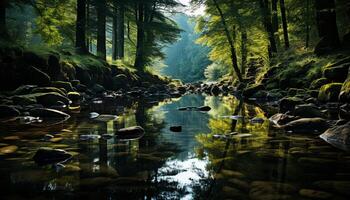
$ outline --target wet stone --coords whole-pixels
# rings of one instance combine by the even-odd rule
[[[334,196],[330,193],[316,190],[308,189],[301,189],[299,192],[299,193],[301,196],[313,199],[330,199]]]

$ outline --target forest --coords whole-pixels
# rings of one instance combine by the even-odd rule
[[[346,0],[0,0],[0,176],[1,196],[5,199],[97,199],[250,199],[254,200],[295,199],[348,199],[350,184],[350,63],[350,2]]]

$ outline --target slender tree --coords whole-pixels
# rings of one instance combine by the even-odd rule
[[[269,50],[273,53],[275,53],[277,52],[277,48],[276,41],[274,35],[273,26],[272,28],[271,18],[269,10],[269,5],[268,7],[269,1],[267,0],[260,0],[260,6],[262,14],[263,20],[264,25],[267,33],[268,35],[270,46]]]
[[[139,2],[137,2],[135,6],[135,12],[137,28],[137,34],[136,53],[134,67],[140,70],[141,69],[142,71],[145,63],[144,52],[145,28],[144,30],[144,27],[145,26],[144,21],[144,11],[145,7],[143,2],[141,1]]]
[[[113,14],[112,34],[112,60],[117,60],[118,54],[118,32],[117,34],[118,26],[118,4],[116,0],[113,0],[113,11],[112,16]]]
[[[282,24],[283,28],[284,38],[285,48],[288,49],[290,45],[289,42],[288,27],[286,15],[285,2],[284,0],[280,0],[280,7],[282,19]]]
[[[306,0],[306,31],[305,46],[307,48],[309,47],[310,35],[310,0]]]
[[[220,20],[224,29],[226,37],[227,40],[230,46],[231,57],[231,61],[232,65],[237,77],[240,82],[243,82],[243,79],[240,70],[239,70],[237,58],[236,51],[234,44],[234,42],[229,31],[222,11],[217,1],[218,0],[212,0],[220,16]]]
[[[278,0],[272,0],[271,5],[272,3],[272,26],[274,33],[278,32],[278,6],[277,7]]]
[[[76,43],[75,45],[78,50],[82,52],[86,52],[87,51],[86,46],[86,0],[77,0],[77,9],[76,28]]]
[[[118,10],[117,14],[118,18],[117,23],[117,39],[118,43],[117,47],[118,51],[118,58],[120,58],[120,59],[124,57],[124,46],[125,24],[125,5],[124,7],[125,2],[121,2],[118,6]]]
[[[97,14],[97,55],[103,59],[106,59],[106,8],[107,10],[106,0],[96,0]]]
[[[4,0],[0,1],[0,38],[6,39],[9,38],[8,32],[7,29],[6,18],[6,14],[7,0]]]

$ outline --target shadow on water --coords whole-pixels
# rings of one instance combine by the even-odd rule
[[[180,98],[159,102],[138,101],[127,106],[115,105],[107,108],[102,105],[91,106],[88,112],[83,112],[74,116],[63,126],[56,130],[37,129],[19,130],[1,130],[0,149],[12,146],[13,152],[4,151],[0,156],[0,182],[1,186],[0,195],[6,199],[158,199],[301,199],[314,198],[318,195],[339,199],[346,199],[350,194],[346,188],[350,182],[350,174],[348,170],[350,163],[350,155],[333,148],[314,136],[296,135],[286,135],[283,131],[272,128],[263,110],[256,106],[248,104],[232,96],[217,96],[187,95]],[[73,155],[72,159],[62,164],[39,166],[30,159],[39,147],[50,147],[65,150]],[[141,125],[146,131],[142,138],[131,140],[120,140],[114,137],[102,137],[106,135],[114,135],[119,128]],[[119,115],[116,121],[98,122],[88,118],[89,112]],[[207,112],[191,111],[179,111],[178,107],[210,105],[211,110]],[[169,127],[176,125],[182,126],[182,132],[170,132]],[[55,139],[43,140],[45,134],[52,134]],[[96,136],[86,140],[81,140],[82,135]]]

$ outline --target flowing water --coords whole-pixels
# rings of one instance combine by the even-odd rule
[[[0,156],[0,169],[1,199],[312,199],[317,198],[350,199],[350,154],[334,148],[324,142],[315,135],[299,135],[287,134],[280,130],[272,127],[266,117],[272,113],[266,113],[259,107],[247,104],[231,96],[220,97],[196,95],[187,95],[180,98],[157,102],[140,101],[128,106],[93,106],[87,111],[75,114],[65,124],[45,129],[35,129],[1,130],[0,148],[8,148]],[[39,147],[49,147],[66,150],[73,155],[72,159],[60,164],[39,166],[31,159]],[[114,134],[119,128],[140,125],[145,129],[145,134],[142,138],[134,140],[125,140],[91,137],[87,140],[81,140],[82,135],[93,135]],[[99,122],[89,119],[89,112],[119,115],[117,121]],[[209,105],[212,109],[208,113],[191,110],[179,111],[178,107]],[[172,132],[168,129],[174,125],[182,125],[182,132]],[[51,134],[55,138],[48,141],[43,140],[44,134]]]

